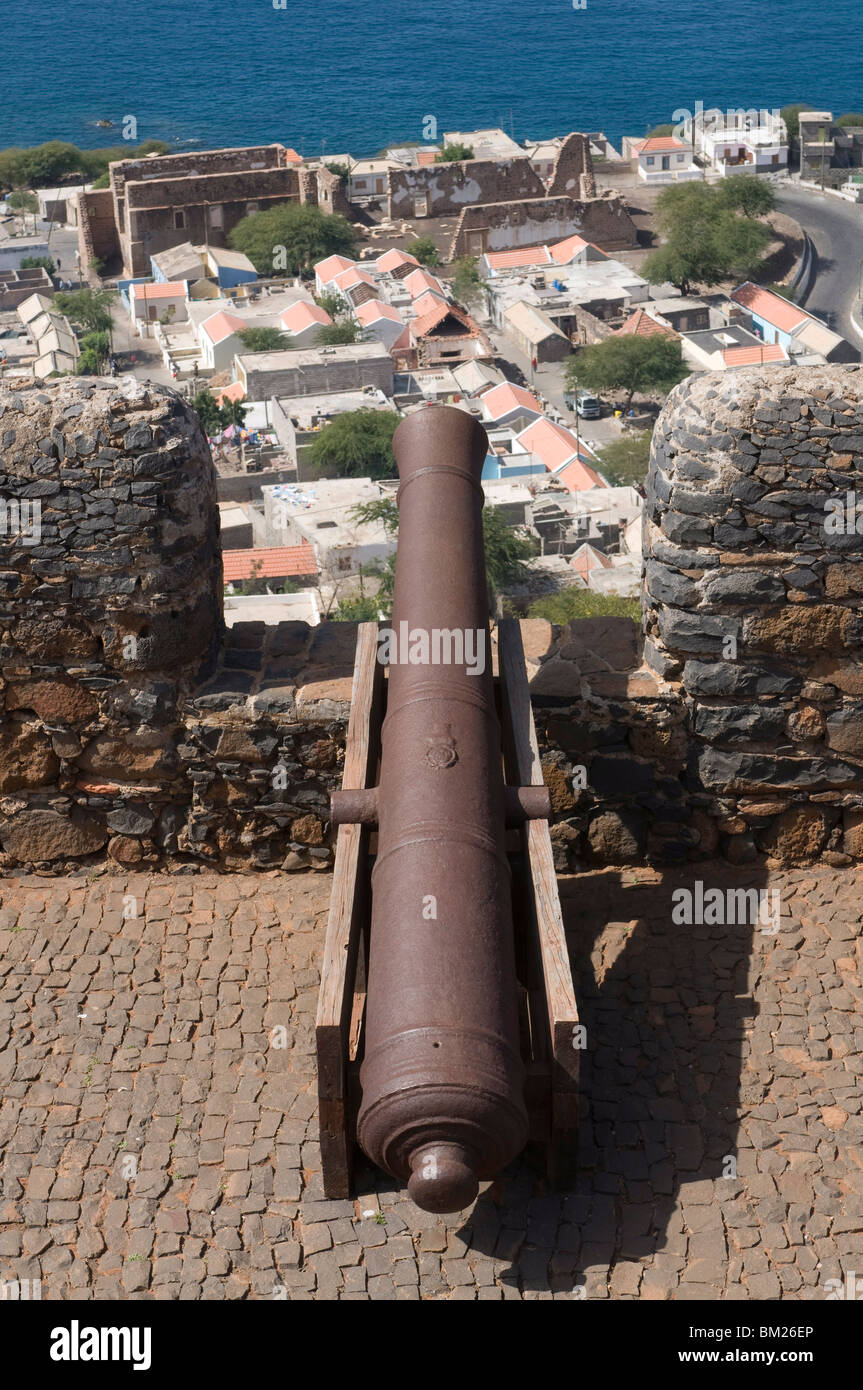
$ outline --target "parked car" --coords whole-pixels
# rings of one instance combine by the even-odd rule
[[[601,401],[586,389],[579,389],[576,396],[576,409],[579,416],[586,419],[596,419],[601,417]]]

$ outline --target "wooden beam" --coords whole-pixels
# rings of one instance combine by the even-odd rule
[[[549,1170],[556,1181],[568,1181],[574,1172],[579,1074],[578,1013],[558,892],[548,822],[530,820],[524,829],[531,888],[533,927],[542,973],[550,1054],[552,1107]],[[502,620],[498,627],[499,670],[506,734],[513,755],[514,769],[521,785],[543,785],[543,776],[530,698],[520,626],[516,620]]]
[[[369,829],[352,823],[338,827],[332,891],[325,940],[316,1023],[320,1139],[324,1188],[329,1199],[349,1196],[353,1141],[352,1118],[348,1112],[347,1065],[358,1025],[353,1010],[359,948],[368,907],[368,871]],[[346,790],[373,786],[378,762],[384,667],[377,659],[377,622],[359,624],[357,639],[351,703],[342,785]]]

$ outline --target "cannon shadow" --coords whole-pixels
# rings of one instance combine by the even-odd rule
[[[713,1201],[713,1180],[757,1171],[754,1150],[738,1148],[740,1106],[761,1099],[755,1074],[741,1094],[741,1075],[748,1048],[745,1035],[755,1015],[750,964],[758,961],[758,920],[710,925],[673,922],[677,888],[695,893],[698,879],[707,890],[766,890],[767,870],[707,861],[664,872],[647,869],[599,870],[561,879],[559,885],[580,1017],[587,1030],[581,1070],[578,1176],[571,1192],[553,1192],[545,1176],[543,1150],[532,1146],[479,1200],[458,1235],[472,1250],[512,1261],[497,1277],[514,1288],[564,1293],[584,1287],[586,1297],[645,1296],[637,1266],[651,1266],[646,1278],[660,1298],[687,1266],[684,1215],[689,1184],[703,1185],[690,1194],[702,1206]],[[696,1224],[713,1234],[704,1240],[703,1282],[713,1284],[727,1262],[721,1223],[705,1215]],[[689,1268],[690,1279],[703,1271]]]

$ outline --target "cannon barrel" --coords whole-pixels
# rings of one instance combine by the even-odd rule
[[[363,1150],[380,1167],[404,1181],[418,1206],[437,1213],[460,1210],[477,1196],[479,1180],[492,1178],[520,1151],[528,1137],[519,1036],[510,875],[504,836],[506,824],[548,814],[547,796],[542,788],[506,790],[492,672],[483,541],[481,472],[489,444],[483,427],[460,409],[436,406],[418,411],[399,424],[393,443],[399,471],[399,533],[392,623],[379,656],[389,660],[387,711],[382,733],[379,787],[343,809],[340,817],[378,824],[377,854],[373,874],[362,1093],[356,1131]]]

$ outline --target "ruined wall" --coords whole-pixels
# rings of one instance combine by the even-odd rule
[[[467,160],[424,166],[414,169],[390,169],[388,173],[387,207],[389,217],[411,219],[422,214],[415,211],[417,197],[427,199],[427,215],[433,217],[456,213],[468,204],[505,202],[542,197],[546,189],[526,156],[507,160]]]
[[[110,189],[82,192],[77,195],[78,215],[77,236],[82,275],[95,281],[98,277],[88,269],[95,258],[104,265],[108,265],[121,254],[120,240],[114,214],[114,202]]]
[[[331,214],[338,214],[353,222],[356,218],[356,212],[347,198],[345,182],[341,176],[324,167],[310,172],[313,186],[313,193],[309,195],[309,200],[315,201],[322,211]]]
[[[129,275],[150,274],[150,257],[185,242],[227,247],[230,232],[250,211],[250,205],[256,205],[258,210],[300,200],[299,174],[295,167],[253,170],[245,169],[230,173],[125,183],[123,190],[124,211],[119,220],[124,266]],[[183,226],[175,226],[175,214],[179,210],[183,215]]]
[[[588,200],[564,196],[468,206],[462,210],[454,232],[448,254],[449,261],[464,255],[481,254],[482,250],[494,251],[558,241],[576,233],[606,250],[632,249],[637,246],[637,231],[624,202],[618,195],[608,193]],[[480,248],[474,243],[481,233],[484,245]]]
[[[589,141],[589,137],[581,133],[571,133],[563,142],[557,154],[548,185],[548,196],[567,195],[582,199],[591,199],[597,194]]]

